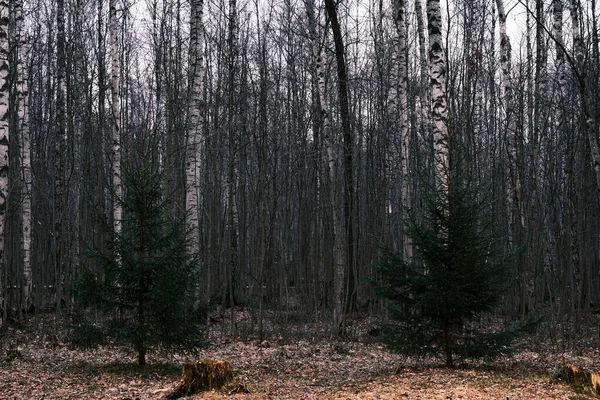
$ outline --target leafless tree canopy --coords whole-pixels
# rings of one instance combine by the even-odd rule
[[[600,308],[600,9],[597,0],[447,0],[365,0],[193,1],[171,0],[56,0],[0,0],[0,293],[3,324],[29,318],[50,309],[65,323],[77,306],[75,286],[83,269],[93,268],[85,257],[88,247],[103,248],[109,239],[101,224],[112,226],[112,235],[120,235],[123,216],[121,174],[143,155],[162,172],[164,196],[174,200],[166,216],[186,220],[190,252],[202,255],[202,278],[197,284],[197,308],[206,305],[213,310],[244,306],[254,316],[250,329],[263,338],[265,312],[276,312],[282,322],[327,322],[339,334],[347,318],[355,313],[384,315],[384,307],[368,281],[379,277],[372,271],[379,241],[405,257],[413,256],[412,244],[402,229],[408,213],[420,215],[425,181],[443,190],[448,187],[449,143],[460,148],[469,168],[492,201],[486,211],[500,232],[507,254],[521,248],[507,278],[507,291],[500,312],[512,319],[548,314],[553,327],[578,326]],[[234,335],[238,328],[232,314],[228,328]]]

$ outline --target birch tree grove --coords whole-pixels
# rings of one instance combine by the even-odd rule
[[[84,275],[101,273],[85,249],[98,249],[127,265],[111,241],[133,228],[133,212],[121,203],[133,193],[124,178],[143,164],[157,173],[161,219],[181,222],[187,233],[186,250],[202,273],[193,279],[197,313],[228,335],[266,337],[274,332],[314,335],[325,324],[330,335],[352,335],[358,317],[386,318],[386,302],[373,285],[383,280],[376,267],[382,248],[391,248],[402,260],[418,259],[419,251],[405,228],[413,221],[427,221],[428,187],[433,184],[440,200],[451,193],[454,171],[464,167],[482,205],[480,218],[498,229],[503,255],[522,248],[511,264],[506,294],[496,314],[514,320],[550,314],[546,323],[554,338],[582,329],[600,309],[600,174],[599,109],[600,52],[598,40],[599,1],[346,0],[214,1],[151,0],[147,2],[111,0],[42,2],[38,0],[0,1],[0,245],[3,324],[44,322],[57,315],[49,326],[60,332],[74,318],[111,318],[85,308],[76,287]],[[8,155],[18,168],[8,169]]]

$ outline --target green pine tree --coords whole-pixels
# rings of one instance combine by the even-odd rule
[[[491,203],[482,197],[483,190],[472,182],[464,171],[454,168],[450,174],[450,184],[447,191],[425,188],[424,214],[419,218],[412,212],[406,223],[406,233],[411,239],[415,249],[413,259],[405,260],[388,248],[382,247],[376,268],[381,278],[376,286],[381,296],[388,300],[391,320],[387,337],[392,348],[408,354],[427,353],[444,356],[447,367],[453,367],[455,356],[468,357],[481,357],[498,355],[508,350],[510,344],[522,329],[516,329],[483,333],[476,330],[474,320],[483,313],[491,311],[500,301],[505,288],[507,262],[513,257],[507,257],[501,246],[501,238],[496,234],[489,211]]]
[[[111,239],[106,248],[91,250],[90,265],[80,281],[78,296],[82,308],[89,308],[104,311],[105,321],[94,328],[83,320],[78,323],[78,332],[90,333],[97,332],[96,338],[108,337],[128,343],[134,347],[138,355],[138,365],[145,365],[146,353],[154,347],[170,351],[192,350],[201,344],[202,333],[201,318],[198,311],[193,309],[195,288],[198,283],[198,257],[189,255],[184,222],[166,218],[169,200],[164,198],[161,176],[155,168],[142,164],[123,173],[124,197],[122,201],[124,216],[122,234],[117,237],[112,233],[111,225],[107,220],[103,226]]]

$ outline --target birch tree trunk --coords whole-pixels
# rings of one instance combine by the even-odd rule
[[[199,250],[200,231],[199,226],[199,207],[200,159],[200,144],[202,140],[203,86],[204,65],[203,48],[203,0],[191,0],[191,31],[193,31],[193,39],[191,53],[192,78],[189,111],[188,143],[186,149],[186,208],[188,212],[187,219],[187,227],[191,238],[189,250],[190,254],[196,254]]]
[[[548,82],[547,59],[548,57],[546,43],[547,39],[545,25],[545,19],[544,0],[536,0],[536,52],[535,91],[534,118],[533,147],[536,159],[532,164],[533,168],[537,168],[539,146],[546,136],[546,120],[548,101],[547,90]]]
[[[96,32],[97,40],[96,63],[98,67],[97,79],[96,84],[98,88],[97,113],[97,117],[95,121],[99,131],[90,134],[91,138],[97,135],[101,138],[103,145],[105,145],[110,142],[106,127],[107,123],[106,113],[107,81],[106,77],[107,71],[105,60],[106,54],[106,44],[103,6],[104,0],[97,0],[97,26]],[[107,160],[102,156],[106,151],[105,146],[96,146],[92,152],[94,158],[98,160],[97,168],[98,172],[95,176],[93,181],[97,188],[95,192],[96,196],[90,194],[90,203],[97,204],[98,210],[102,215],[106,215],[106,208],[108,205],[104,198],[106,190],[105,185],[108,180],[106,174],[110,172]],[[95,246],[99,247],[104,239],[104,235],[99,235],[92,233],[91,240]]]
[[[573,43],[573,50],[576,68],[580,68],[584,60],[584,46],[583,39],[581,33],[580,27],[579,10],[579,0],[571,0],[570,5],[570,11],[572,31]]]
[[[21,242],[23,262],[23,277],[24,281],[23,294],[23,302],[22,306],[27,310],[32,304],[32,286],[31,251],[31,223],[32,219],[31,200],[32,172],[31,174],[31,137],[29,129],[29,112],[28,108],[29,96],[28,90],[27,53],[27,47],[25,35],[25,25],[22,10],[23,4],[22,0],[17,0],[15,4],[15,16],[17,27],[17,41],[18,45],[17,70],[17,80],[18,124],[20,132],[21,148],[21,164],[22,184],[21,188],[22,206],[22,235]]]
[[[513,92],[511,76],[511,45],[506,29],[506,20],[507,16],[505,12],[504,5],[502,0],[496,0],[498,12],[500,35],[500,53],[501,75],[501,85],[504,97],[504,113],[506,120],[506,131],[509,174],[509,183],[510,191],[507,198],[508,202],[509,223],[511,228],[510,241],[513,241],[515,233],[515,211],[522,227],[524,227],[524,217],[522,209],[522,190],[521,179],[517,162],[517,151],[516,122],[513,108]]]
[[[417,22],[417,28],[419,48],[419,69],[420,73],[419,80],[419,88],[417,102],[417,117],[420,121],[418,138],[421,146],[431,149],[432,145],[431,128],[431,100],[429,84],[428,44],[427,37],[425,33],[424,13],[421,0],[415,0],[415,11]],[[429,151],[425,154],[431,154]]]
[[[320,49],[316,28],[316,20],[314,14],[314,0],[305,0],[309,31],[317,78],[318,101],[322,120],[323,137],[326,151],[325,155],[329,173],[330,207],[333,220],[333,250],[334,292],[333,296],[334,330],[337,335],[343,312],[343,303],[342,303],[344,275],[344,240],[341,216],[339,210],[340,198],[337,186],[337,170],[339,163],[338,155],[333,142],[330,117],[330,113],[325,94],[326,84],[325,68],[326,62],[326,53]]]
[[[567,79],[565,71],[565,55],[564,50],[563,27],[563,0],[553,0],[553,34],[555,43],[556,57],[556,70],[558,79],[558,83],[560,95],[559,104],[562,104],[562,100],[567,96]]]
[[[121,104],[119,91],[120,85],[120,69],[119,46],[119,25],[117,15],[116,0],[109,0],[109,30],[111,53],[111,65],[112,63],[111,78],[112,118],[113,123],[112,128],[112,179],[113,199],[112,203],[113,225],[114,235],[119,236],[122,231],[122,207],[121,200],[123,193],[121,179]],[[120,262],[120,255],[116,254],[117,262]]]
[[[566,108],[568,92],[565,59],[565,51],[563,33],[563,0],[552,0],[552,15],[553,19],[552,34],[555,46],[555,59],[556,79],[552,89],[558,98],[556,112],[554,119],[554,130],[557,142],[567,141],[568,130],[567,123],[570,117],[570,112]],[[557,249],[557,257],[563,265],[560,269],[562,273],[561,281],[563,282],[564,292],[560,295],[560,299],[569,299],[572,292],[571,288],[575,288],[579,284],[573,281],[572,277],[580,274],[573,272],[579,268],[576,258],[577,247],[572,245],[571,240],[575,237],[572,217],[569,202],[565,203],[563,218],[565,230],[571,230],[570,234],[564,235],[558,221],[553,224],[557,242],[561,242],[572,254],[568,261],[562,261]],[[576,315],[579,309],[567,311],[567,303],[575,307],[576,301],[571,300],[559,302],[563,309],[561,313],[565,311],[565,315]],[[570,167],[564,164],[563,177],[565,184],[565,192],[570,192]],[[544,278],[536,275],[535,279],[539,282],[537,286],[543,285]],[[536,297],[536,304],[544,302],[538,293]],[[568,160],[569,156],[567,148],[564,152],[564,159]],[[561,153],[557,146],[557,153]]]
[[[447,191],[449,182],[448,135],[448,130],[447,121],[448,117],[447,100],[445,88],[446,84],[446,63],[443,46],[442,33],[442,20],[441,15],[440,0],[427,0],[428,31],[429,33],[429,70],[431,97],[431,113],[433,128],[434,150],[434,167],[437,190]]]
[[[570,4],[570,11],[573,42],[573,49],[575,74],[579,82],[582,109],[587,129],[587,133],[592,159],[592,166],[595,173],[598,197],[600,200],[600,147],[597,136],[596,129],[597,122],[593,110],[593,98],[590,92],[598,88],[591,88],[584,69],[586,68],[585,47],[582,33],[581,32],[581,25],[580,17],[581,5],[579,0],[572,0]]]
[[[417,30],[419,49],[419,67],[421,88],[424,97],[429,98],[429,88],[427,84],[429,76],[428,53],[428,43],[427,36],[425,32],[424,14],[421,0],[415,0],[415,9],[417,24]],[[424,109],[429,111],[429,106]]]
[[[2,283],[0,295],[2,300],[3,315],[2,316],[2,325],[6,324],[7,320],[7,306],[6,302],[7,298],[6,276],[7,272],[6,264],[5,241],[6,212],[8,192],[9,152],[9,83],[8,75],[9,73],[9,46],[8,42],[9,24],[9,5],[7,0],[0,0],[0,273],[2,277]]]
[[[409,209],[411,207],[410,188],[409,180],[410,178],[409,170],[410,162],[410,144],[408,110],[408,77],[407,46],[406,7],[404,0],[396,0],[394,3],[394,22],[396,30],[394,40],[392,60],[390,95],[390,100],[394,114],[392,117],[394,121],[398,120],[399,124],[394,123],[392,135],[399,135],[401,140],[400,151],[401,193],[401,209]],[[407,259],[411,258],[412,254],[412,245],[409,237],[403,234],[402,239],[402,249],[403,257]],[[400,209],[400,215],[405,215]]]
[[[401,190],[402,205],[404,209],[408,209],[412,208],[412,204],[410,178],[410,167],[411,163],[410,152],[411,147],[409,130],[408,89],[408,36],[406,20],[406,5],[404,0],[399,0],[397,8],[396,22],[398,35],[398,72],[400,111],[401,162],[402,185]],[[403,250],[404,256],[408,259],[412,258],[412,244],[410,238],[404,234],[403,241]]]

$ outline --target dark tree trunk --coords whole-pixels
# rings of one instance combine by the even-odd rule
[[[325,0],[325,5],[331,24],[335,47],[338,81],[338,92],[340,107],[340,117],[342,126],[343,144],[344,195],[344,225],[346,237],[346,276],[347,282],[346,303],[345,305],[346,311],[352,311],[356,309],[356,288],[354,264],[354,236],[353,225],[354,221],[353,198],[353,152],[354,140],[350,122],[350,112],[348,96],[346,64],[344,50],[344,44],[340,25],[338,19],[336,7],[333,0]]]

